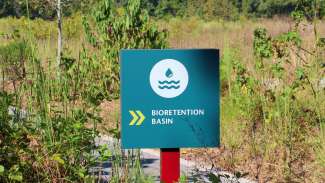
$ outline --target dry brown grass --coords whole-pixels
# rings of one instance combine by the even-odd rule
[[[226,47],[238,48],[239,54],[247,64],[252,65],[253,57],[253,34],[255,29],[261,27],[266,28],[271,36],[275,36],[287,32],[294,26],[294,22],[288,18],[267,19],[263,19],[255,21],[251,20],[246,20],[239,22],[225,22],[221,21],[205,22],[195,18],[185,19],[187,20],[176,19],[172,19],[168,22],[160,22],[160,28],[170,30],[170,35],[169,42],[171,48],[218,48],[222,51]],[[310,23],[304,22],[300,28],[303,39],[307,40],[303,46],[305,48],[310,48],[314,46],[313,43],[315,39],[314,34],[313,25]],[[325,21],[318,22],[319,34],[323,37],[325,37]]]
[[[100,117],[103,119],[103,123],[99,124],[100,130],[100,132],[105,133],[110,129],[113,129],[120,125],[121,118],[120,111],[120,100],[114,100],[112,101],[106,101],[100,104],[100,109],[101,109],[100,113]]]

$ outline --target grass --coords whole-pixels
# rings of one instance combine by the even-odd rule
[[[264,70],[256,68],[257,59],[254,55],[254,29],[265,26],[271,36],[275,37],[280,34],[288,32],[295,24],[288,18],[249,20],[243,20],[235,22],[219,21],[206,22],[194,17],[182,20],[177,18],[167,21],[158,21],[159,28],[169,30],[169,47],[174,48],[219,48],[222,54],[221,65],[222,98],[221,103],[221,132],[222,146],[218,149],[206,149],[195,151],[194,155],[198,160],[211,159],[215,166],[233,172],[248,172],[250,178],[263,182],[325,182],[325,119],[325,96],[324,89],[319,89],[313,95],[313,88],[317,88],[318,81],[321,77],[325,77],[324,72],[316,63],[315,57],[307,53],[303,53],[302,57],[311,65],[304,70],[310,81],[301,82],[298,88],[292,89],[291,84],[285,83],[276,87],[276,91],[268,92],[264,80],[273,79],[271,59],[267,59]],[[99,106],[93,106],[85,100],[70,100],[71,85],[70,78],[63,82],[56,82],[53,71],[55,66],[56,40],[55,22],[48,22],[41,20],[34,20],[30,22],[32,36],[35,41],[35,57],[28,62],[29,71],[34,71],[29,79],[35,81],[30,87],[27,83],[23,85],[15,97],[28,98],[17,106],[42,112],[35,118],[38,125],[47,125],[43,136],[46,140],[35,139],[37,143],[46,142],[49,147],[65,140],[65,138],[54,139],[53,132],[61,126],[56,126],[69,118],[70,128],[78,128],[73,133],[81,135],[88,135],[88,129],[97,127],[97,122],[103,121],[98,127],[108,127],[101,133],[109,133],[118,136],[116,130],[120,121],[119,116],[119,100],[103,101]],[[78,15],[65,20],[64,38],[66,53],[79,64],[84,43],[87,46],[83,32],[80,17]],[[29,38],[25,31],[29,25],[27,19],[0,19],[0,46],[9,45],[12,40],[10,36],[15,34],[19,30],[21,37]],[[65,149],[60,147],[58,152],[45,152],[38,157],[43,159],[40,164],[58,173],[57,177],[62,177],[56,166],[60,166],[61,159],[65,161],[70,159],[62,155]],[[314,48],[315,39],[312,25],[304,21],[298,29],[303,40],[302,47],[310,51]],[[138,176],[140,168],[135,166],[134,171],[124,170],[130,174],[129,178],[139,177],[144,182],[151,182],[146,177]],[[325,21],[318,23],[320,37],[325,37]],[[12,84],[6,82],[6,91],[12,94]],[[86,128],[80,128],[80,120],[85,118]],[[86,165],[78,170],[81,180]],[[284,67],[284,74],[291,72],[289,67]],[[114,180],[118,182],[126,177],[118,176]],[[117,169],[124,165],[117,161]],[[19,174],[12,169],[12,176]],[[55,117],[56,113],[60,113],[60,118]],[[77,146],[70,145],[72,151]],[[90,116],[77,116],[86,113]],[[52,162],[47,167],[45,162]],[[249,82],[243,83],[244,78]],[[89,133],[94,134],[97,129]]]

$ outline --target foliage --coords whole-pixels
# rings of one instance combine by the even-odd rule
[[[256,29],[254,32],[254,54],[259,57],[262,58],[267,58],[271,57],[273,53],[272,46],[271,38],[267,36],[267,32],[266,29],[259,28],[261,29]]]
[[[169,17],[172,16],[183,15],[184,13],[184,1],[180,0],[162,0],[160,1],[159,1],[157,6],[155,9],[155,16],[157,16],[159,18],[167,17],[168,15]]]
[[[81,76],[90,77],[91,79],[89,83],[84,83],[85,92],[93,94],[93,99],[100,98],[104,98],[109,100],[118,98],[119,92],[119,53],[121,49],[131,49],[138,48],[142,49],[147,48],[154,48],[158,49],[162,48],[166,48],[166,32],[160,32],[157,27],[150,22],[147,12],[142,10],[140,1],[130,1],[125,9],[116,9],[112,0],[105,0],[100,3],[97,9],[94,10],[92,20],[83,19],[83,23],[86,37],[92,47],[89,51],[85,49],[82,55],[83,63],[80,67],[80,71]]]
[[[246,135],[248,140],[242,142],[236,139],[237,145],[230,140],[228,136],[224,140],[226,149],[231,152],[227,159],[233,160],[227,162],[229,167],[233,168],[237,164],[236,157],[242,157],[243,151],[241,150],[248,148],[249,164],[253,161],[256,167],[254,175],[259,182],[268,179],[274,181],[300,182],[305,181],[323,181],[325,177],[316,175],[317,179],[312,179],[306,168],[297,168],[311,159],[310,153],[319,156],[323,151],[323,146],[318,142],[324,132],[324,105],[319,103],[320,98],[324,99],[325,96],[322,90],[317,90],[312,82],[313,80],[318,81],[323,77],[323,71],[319,69],[317,65],[318,59],[318,52],[323,49],[317,46],[309,49],[302,48],[304,44],[304,40],[301,36],[299,26],[302,20],[308,18],[306,14],[295,19],[296,25],[287,32],[274,36],[270,35],[267,30],[263,28],[259,28],[254,31],[254,41],[253,46],[255,57],[256,67],[248,69],[239,58],[231,59],[226,55],[227,61],[231,63],[235,77],[227,76],[222,78],[231,80],[222,82],[227,85],[229,92],[224,92],[223,108],[232,108],[234,110],[224,109],[223,118],[229,120],[222,129],[243,132],[231,136],[236,136]],[[267,175],[261,175],[262,171],[272,172],[276,171],[277,176]],[[223,74],[231,74],[225,65],[221,69]],[[232,126],[234,118],[241,121],[246,121]],[[274,167],[269,167],[264,165],[270,163],[277,165]],[[323,156],[318,160],[318,164],[322,163]],[[318,165],[317,165],[319,171],[324,170]],[[299,12],[295,12],[295,16],[300,13]],[[236,155],[237,151],[241,152]],[[237,127],[234,129],[230,127]]]
[[[325,16],[325,5],[324,0],[288,0],[284,1],[274,0],[207,0],[200,1],[190,0],[187,1],[183,0],[141,0],[141,9],[146,9],[149,13],[149,15],[159,18],[165,18],[177,16],[183,17],[188,16],[198,16],[204,19],[210,19],[219,18],[231,20],[238,19],[240,15],[254,17],[271,17],[277,15],[288,15],[295,10],[301,10],[310,17],[314,17],[314,7],[317,7],[317,16],[321,18]],[[41,0],[29,0],[29,6],[31,17],[34,18],[53,19],[55,16],[55,1]],[[0,2],[0,16],[15,16],[19,17],[23,16],[27,16],[26,0],[4,0]],[[62,2],[64,15],[69,16],[79,11],[86,12],[101,1],[91,0],[92,1],[86,0],[63,0]],[[113,4],[119,7],[124,7],[128,4],[128,0],[113,0]]]
[[[34,53],[33,46],[19,39],[2,48],[1,54],[6,64],[6,68],[25,69],[25,77],[20,78],[20,83],[16,86],[14,90],[1,91],[0,96],[1,105],[0,112],[0,125],[1,129],[0,136],[0,164],[4,167],[4,171],[0,174],[0,182],[7,182],[17,181],[22,182],[34,182],[55,181],[63,178],[68,181],[83,181],[85,177],[81,175],[86,173],[86,169],[92,165],[92,161],[91,152],[94,148],[91,144],[96,133],[93,129],[86,128],[86,124],[93,120],[93,115],[81,108],[72,105],[68,113],[62,108],[55,107],[52,100],[56,85],[58,83],[49,81],[50,74],[46,74],[43,68],[33,54]],[[63,95],[56,100],[64,105],[68,104],[64,101],[66,97]],[[21,62],[32,64],[25,68],[20,65]],[[7,81],[2,81],[3,86]],[[7,54],[8,50],[12,54]],[[12,73],[6,73],[7,76]]]
[[[48,21],[41,19],[37,18],[32,21],[30,21],[25,17],[18,18],[20,19],[10,17],[6,18],[0,19],[1,28],[0,33],[0,38],[4,37],[9,40],[15,38],[18,36],[22,39],[27,40],[29,35],[38,40],[48,40],[52,41],[57,39],[57,33],[56,22],[52,21]],[[76,14],[64,19],[63,24],[63,35],[65,40],[75,39],[79,39],[82,34],[81,14]],[[0,46],[2,42],[1,41]]]
[[[83,126],[87,119],[81,112],[75,111],[74,117],[65,119],[60,116],[53,119],[52,138],[53,143],[46,139],[47,135],[43,133],[47,125],[46,123],[9,116],[8,111],[9,106],[14,105],[13,101],[13,96],[3,91],[0,96],[1,104],[1,122],[0,126],[2,130],[0,134],[0,139],[1,143],[0,150],[0,162],[4,167],[5,171],[0,177],[1,182],[21,181],[26,182],[42,182],[48,179],[54,180],[61,178],[72,181],[83,180],[84,177],[79,175],[86,173],[86,169],[90,164],[90,150],[92,147],[90,144],[92,137],[92,132]],[[42,124],[37,125],[38,122]]]
[[[231,20],[238,19],[239,15],[247,16],[266,17],[271,17],[275,15],[288,15],[295,10],[301,10],[311,15],[315,14],[313,10],[316,2],[318,7],[317,12],[318,10],[317,16],[321,18],[324,16],[325,9],[324,0],[315,0],[311,1],[307,0],[290,0],[286,1],[270,0],[265,0],[261,1],[257,0],[229,0],[231,1],[221,0],[187,1],[175,0],[177,1],[167,0],[158,1],[157,10],[154,16],[161,17],[170,15],[175,16],[191,16],[195,15],[200,17],[204,19],[208,19],[219,18]]]
[[[1,0],[0,5],[0,17],[11,16],[19,17],[23,17],[23,16],[27,17],[27,11],[29,15],[32,19],[36,18],[49,19],[54,19],[56,15],[56,0],[20,0]],[[88,7],[90,2],[91,3],[95,3],[95,1],[83,0],[62,0],[63,15],[68,16],[77,12],[80,11],[87,9],[86,6]],[[28,2],[28,6],[27,5]]]

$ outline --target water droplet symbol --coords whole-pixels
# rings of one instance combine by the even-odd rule
[[[169,78],[170,78],[174,75],[173,74],[172,70],[168,68],[169,69],[165,72],[165,76]]]

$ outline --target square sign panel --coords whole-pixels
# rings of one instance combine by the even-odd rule
[[[177,50],[121,50],[121,85],[122,137],[122,148],[170,148],[193,147],[215,147],[219,146],[220,137],[219,122],[219,105],[220,101],[219,90],[219,51],[215,49],[201,49]]]

